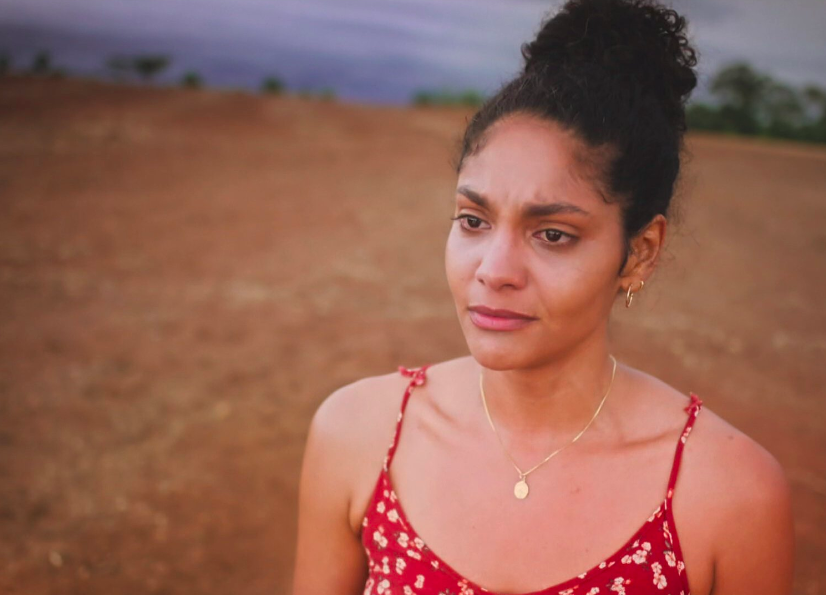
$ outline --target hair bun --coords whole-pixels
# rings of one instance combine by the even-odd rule
[[[681,119],[684,103],[698,82],[694,68],[697,63],[696,51],[689,43],[686,32],[686,20],[675,11],[652,0],[569,0],[558,13],[544,23],[535,40],[522,46],[522,54],[525,60],[524,73],[541,72],[547,68],[562,68],[572,73],[583,67],[594,66],[602,68],[608,76],[626,79],[641,85],[643,93],[654,93],[662,99],[667,112]]]

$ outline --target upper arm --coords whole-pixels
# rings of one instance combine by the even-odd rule
[[[319,406],[311,421],[304,454],[299,485],[298,520],[298,533],[292,595],[314,595],[318,593],[354,594],[362,592],[367,573],[366,559],[359,539],[350,526],[348,511],[352,492],[353,460],[357,459],[351,425],[354,417],[350,415],[357,389],[349,385],[335,391]]]
[[[783,469],[777,460],[761,446],[743,434],[726,443],[730,448],[731,474],[733,478],[718,535],[715,562],[713,595],[737,595],[742,593],[774,595],[791,595],[792,589],[795,548],[790,486]]]

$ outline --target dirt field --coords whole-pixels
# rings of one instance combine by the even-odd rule
[[[0,592],[19,594],[286,594],[292,571],[298,474],[308,421],[319,402],[337,387],[361,377],[466,354],[442,264],[455,181],[449,162],[467,111],[382,108],[219,92],[119,87],[90,82],[0,79],[0,552]],[[798,546],[796,595],[826,593],[826,307],[826,149],[694,135],[682,199],[684,217],[657,274],[629,311],[617,302],[612,331],[618,358],[701,396],[708,407],[765,445],[785,466],[794,489]]]

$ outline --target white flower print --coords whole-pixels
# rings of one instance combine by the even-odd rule
[[[376,530],[373,535],[374,540],[380,548],[386,547],[387,543],[387,538],[378,530]]]
[[[374,584],[374,580],[371,576],[366,582],[364,591],[364,595],[369,595],[370,592]]]
[[[406,561],[402,558],[401,557],[397,557],[396,559],[396,563],[395,567],[397,574],[402,574],[404,569],[406,565]]]
[[[385,503],[382,501],[380,501],[376,507],[379,513],[384,513],[385,509]]]
[[[403,589],[404,595],[413,595],[413,591],[411,587],[407,585],[404,585]]]
[[[633,561],[637,564],[642,564],[646,562],[648,551],[644,549],[638,549],[632,556]]]
[[[659,589],[663,589],[667,586],[667,582],[665,576],[661,574],[662,568],[661,564],[658,562],[654,562],[651,566],[653,573],[653,582]]]
[[[652,551],[651,550],[651,546],[650,542],[643,542],[641,547],[648,552]]]
[[[669,566],[674,568],[677,564],[676,557],[673,551],[666,551],[665,554],[665,559]]]
[[[390,501],[392,502],[396,502],[397,500],[397,496],[395,492],[391,489],[390,492]]]
[[[390,559],[386,556],[382,558],[382,572],[385,574],[390,574],[389,560]]]
[[[606,562],[604,561],[599,564],[598,568],[603,569],[601,568],[605,568],[606,564]]]
[[[404,532],[400,532],[397,541],[400,546],[404,548],[407,548],[409,544],[409,538],[408,534]]]
[[[416,551],[412,549],[408,549],[407,552],[408,556],[417,560],[421,560],[421,555]]]
[[[398,513],[396,509],[390,509],[387,513],[387,518],[392,522],[396,522],[398,521],[399,517]]]
[[[414,545],[420,550],[424,548],[424,544],[423,540],[418,537],[415,537],[413,541]]]
[[[417,589],[421,589],[423,587],[424,583],[424,576],[420,574],[418,574],[414,585]]]
[[[683,561],[677,561],[677,566],[678,574],[682,572],[685,566]]]
[[[468,586],[466,579],[463,579],[456,584],[460,589],[460,595],[474,595],[474,590]]]
[[[620,594],[621,595],[625,595],[625,589],[624,585],[625,579],[622,577],[616,577],[613,584],[611,585],[610,590]]]
[[[385,579],[378,583],[377,588],[377,593],[380,595],[384,593],[385,591],[389,589],[390,583],[387,579]]]
[[[590,589],[586,595],[597,595],[599,592],[599,588],[597,587],[592,587],[594,588]]]
[[[630,564],[633,560],[632,556],[630,555],[624,555],[621,560],[621,563],[624,564]]]

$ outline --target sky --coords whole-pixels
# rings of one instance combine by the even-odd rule
[[[418,90],[475,89],[490,94],[517,73],[521,65],[520,45],[534,36],[543,18],[563,4],[557,0],[0,0],[0,52],[11,56],[12,68],[28,68],[36,51],[49,50],[54,65],[77,74],[106,77],[105,61],[112,56],[152,52],[169,54],[174,61],[158,82],[174,83],[187,71],[197,71],[209,86],[257,89],[266,76],[278,76],[291,90],[333,88],[340,99],[372,103],[406,104]],[[815,84],[826,88],[826,0],[665,0],[688,19],[690,35],[700,53],[700,86],[694,97],[705,98],[708,80],[721,65],[747,59],[754,67],[792,85]]]

